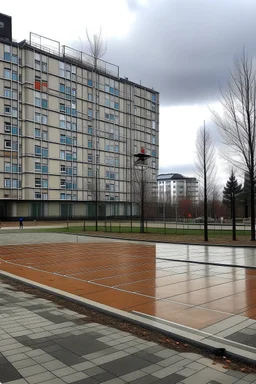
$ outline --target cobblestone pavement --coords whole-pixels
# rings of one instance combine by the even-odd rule
[[[211,360],[198,354],[190,353],[180,353],[174,350],[162,347],[153,342],[146,341],[126,332],[104,325],[90,322],[84,323],[80,320],[85,316],[58,306],[52,302],[21,291],[13,291],[10,286],[0,280],[0,382],[11,384],[34,384],[38,383],[57,384],[67,383],[86,384],[106,383],[111,384],[127,383],[136,384],[164,383],[169,384],[181,383],[186,384],[224,384],[238,383],[243,384],[256,383],[256,374],[250,374],[224,369],[221,364],[213,365]]]

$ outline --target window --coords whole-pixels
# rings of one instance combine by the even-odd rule
[[[41,123],[43,124],[47,124],[48,120],[47,115],[41,115]]]
[[[88,140],[88,148],[92,148],[92,140]]]
[[[39,123],[41,122],[41,115],[39,113],[35,113],[35,121]]]
[[[35,97],[35,106],[40,107],[41,105],[41,99],[37,97]]]
[[[48,174],[48,165],[44,165],[43,163],[42,168],[42,173],[44,174]]]
[[[61,165],[61,174],[65,174],[66,172],[66,166],[65,165]]]
[[[156,124],[155,120],[152,120],[152,129],[155,129]]]
[[[11,56],[10,52],[4,52],[4,60],[7,61],[11,61]]]
[[[88,126],[88,134],[92,135],[93,133],[93,131],[92,126]]]
[[[37,70],[41,70],[41,64],[40,60],[35,60],[35,69]]]
[[[66,188],[66,184],[65,179],[61,179],[60,184],[60,188]]]
[[[7,173],[11,172],[11,163],[9,162],[5,162],[5,167],[4,165],[5,172],[9,172]]]
[[[64,161],[65,157],[65,151],[64,150],[60,150],[60,159],[63,159]]]
[[[42,62],[42,72],[47,72],[47,63],[46,62]]]
[[[64,112],[65,114],[65,104],[62,104],[61,102],[60,106],[59,110],[60,108],[60,112]]]
[[[93,175],[93,171],[90,169],[88,169],[88,177],[92,177]]]
[[[14,71],[12,73],[12,80],[14,81],[18,81],[18,73]]]
[[[92,162],[92,154],[88,154],[88,162]]]
[[[43,193],[42,196],[43,201],[44,200],[48,200],[48,193]]]
[[[10,53],[11,51],[11,46],[6,44],[4,46],[4,52],[6,52]]]
[[[60,137],[60,143],[65,144],[66,142],[66,136],[61,134]]]
[[[17,141],[13,141],[12,144],[12,149],[15,151],[19,150],[18,149],[18,142]]]
[[[88,101],[92,101],[93,100],[92,93],[88,93]]]
[[[114,104],[114,108],[119,110],[119,103],[115,102]]]
[[[5,178],[4,181],[4,187],[7,188],[11,188],[11,179],[9,178]]]
[[[110,107],[110,100],[107,98],[105,98],[105,106]]]
[[[87,81],[87,85],[91,87],[92,87],[93,83],[91,79],[88,79]]]
[[[61,93],[65,93],[65,85],[64,84],[60,84],[59,89],[59,90]]]
[[[68,167],[66,169],[66,174],[70,176],[72,176],[72,168]]]
[[[35,164],[35,172],[41,172],[41,163],[37,162]]]
[[[60,115],[60,120],[59,124],[60,128],[64,128],[65,130],[66,126],[66,119],[65,115]]]
[[[47,179],[43,179],[42,182],[42,188],[48,188],[48,180]]]
[[[42,98],[42,108],[47,109],[48,107],[48,100],[44,98]]]
[[[13,90],[12,93],[12,98],[13,100],[17,100],[18,99],[18,95],[17,91]]]
[[[152,102],[156,102],[156,95],[154,94],[152,94]]]
[[[6,115],[10,115],[11,113],[11,106],[7,105],[5,105],[4,108],[4,112]]]
[[[35,178],[35,187],[37,188],[41,188],[41,179],[39,178]]]
[[[74,122],[72,122],[72,131],[76,131],[77,129],[77,124]]]
[[[66,198],[66,194],[64,193],[60,193],[60,198],[61,200],[65,200]]]
[[[42,139],[44,140],[48,140],[48,132],[47,131],[43,131],[42,134]]]
[[[5,67],[4,72],[4,78],[7,79],[11,79],[11,70],[10,69],[6,69]]]
[[[92,109],[88,108],[88,117],[92,118],[93,117],[93,113]]]
[[[12,188],[17,189],[18,187],[18,180],[16,179],[12,179]]]
[[[61,77],[65,77],[65,63],[61,62],[59,62],[59,76]]]
[[[152,150],[151,155],[154,157],[156,157],[156,150]]]
[[[10,88],[5,88],[4,91],[4,97],[9,98],[13,97],[12,96],[12,93]]]
[[[41,193],[39,192],[35,192],[35,199],[41,199]]]
[[[11,131],[11,127],[10,123],[5,123],[4,126],[4,130],[6,133],[10,133]]]
[[[18,112],[17,108],[14,108],[13,106],[12,111],[12,115],[13,117],[17,117],[18,116]]]
[[[11,149],[12,148],[11,141],[12,140],[5,140],[4,145],[5,148],[7,149]]]
[[[72,145],[72,138],[70,137],[66,137],[66,144],[68,145]]]
[[[35,128],[35,138],[41,138],[41,130],[37,128]]]
[[[18,165],[17,164],[13,164],[12,167],[12,171],[13,173],[17,173],[18,171]]]
[[[156,136],[152,136],[152,144],[156,144]]]
[[[41,147],[36,145],[35,148],[35,155],[37,156],[41,156]]]
[[[42,157],[44,158],[48,158],[48,149],[44,148],[42,148]]]

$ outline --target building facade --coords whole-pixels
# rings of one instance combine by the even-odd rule
[[[3,219],[21,216],[33,218],[82,217],[93,215],[93,203],[96,199],[104,204],[104,216],[131,215],[132,199],[131,182],[135,155],[142,146],[151,157],[149,164],[152,178],[156,180],[158,168],[159,136],[159,94],[155,91],[120,77],[118,67],[99,59],[96,65],[93,57],[52,40],[31,33],[29,41],[25,40],[19,43],[7,38],[0,38],[0,215]]]
[[[165,202],[171,204],[176,204],[180,200],[186,199],[191,200],[193,204],[198,204],[199,200],[199,195],[198,182],[196,178],[192,177],[186,177],[180,174],[176,173],[168,173],[166,174],[162,174],[158,175],[157,179],[158,189],[158,200],[161,202]]]

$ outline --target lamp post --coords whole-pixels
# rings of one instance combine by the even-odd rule
[[[96,219],[96,223],[94,224],[96,224],[95,228],[97,232],[98,230],[98,171],[96,167],[96,188],[94,189],[96,189],[95,193],[96,191],[95,207],[95,213]]]
[[[145,192],[144,173],[144,169],[146,168],[147,164],[147,159],[151,157],[151,156],[146,154],[144,147],[143,149],[142,147],[140,152],[134,155],[135,159],[135,161],[134,165],[139,168],[141,168],[141,181],[140,200],[140,208],[141,212],[140,217],[140,233],[144,233],[144,212],[145,196]]]

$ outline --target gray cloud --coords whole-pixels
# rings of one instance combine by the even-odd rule
[[[168,165],[160,167],[159,172],[159,174],[163,173],[179,173],[187,177],[196,177],[196,174],[194,165],[189,163],[187,164],[176,164],[172,167],[169,166],[171,165]]]
[[[149,0],[148,6],[140,6],[138,0],[127,0],[128,5],[136,14],[136,19],[129,34],[125,39],[108,40],[108,50],[104,60],[116,63],[120,66],[121,76],[127,76],[131,80],[137,82],[141,81],[144,86],[153,87],[161,93],[161,105],[181,105],[214,101],[220,98],[219,86],[226,83],[229,68],[232,67],[234,53],[240,53],[244,45],[252,56],[256,54],[255,38],[256,32],[255,16],[256,12],[256,0],[207,0]]]

